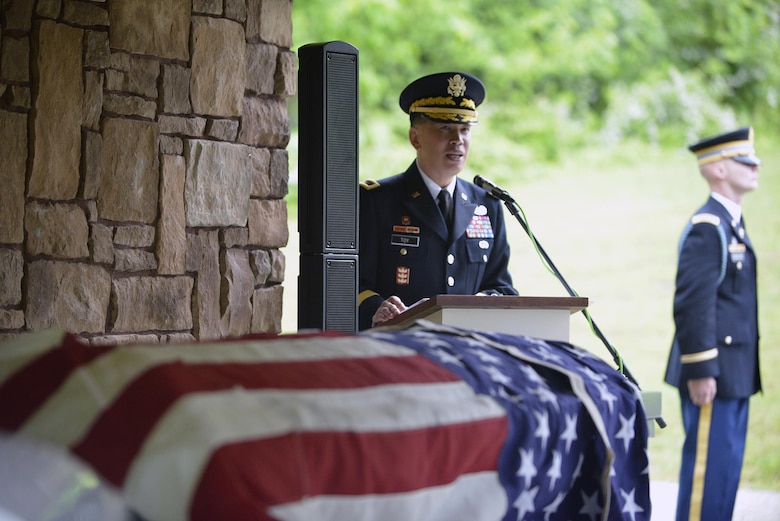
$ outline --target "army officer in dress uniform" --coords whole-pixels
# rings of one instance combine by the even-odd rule
[[[747,127],[710,138],[688,147],[696,154],[700,170],[710,189],[710,197],[692,217],[683,232],[680,245],[673,310],[676,328],[665,380],[679,389],[685,438],[682,451],[676,521],[731,521],[742,465],[747,432],[749,398],[761,389],[758,350],[759,344],[756,257],[746,231],[741,209],[743,195],[757,188],[760,161],[754,154],[752,127]]]
[[[508,271],[509,251],[501,202],[472,183],[457,177],[466,165],[471,141],[472,126],[477,123],[477,108],[485,96],[484,86],[477,77],[461,72],[431,74],[414,81],[404,89],[400,97],[400,106],[410,117],[409,141],[416,151],[416,159],[405,172],[385,179],[361,183],[360,200],[359,287],[359,328],[365,329],[389,320],[422,298],[443,294],[517,294]]]

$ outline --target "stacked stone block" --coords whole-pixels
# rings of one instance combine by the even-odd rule
[[[96,343],[153,342],[219,338],[280,330],[285,259],[280,250],[288,241],[286,201],[288,174],[287,146],[290,135],[286,101],[295,90],[295,57],[292,47],[291,0],[8,0],[2,0],[0,47],[0,340],[28,331],[59,327]]]

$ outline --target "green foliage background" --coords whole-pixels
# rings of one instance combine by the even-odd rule
[[[780,6],[776,0],[296,0],[293,5],[294,49],[307,43],[343,40],[358,48],[360,89],[360,179],[384,177],[404,170],[414,157],[407,140],[408,120],[398,107],[398,93],[411,81],[427,73],[459,69],[478,75],[487,85],[487,99],[480,109],[480,124],[475,129],[468,170],[486,175],[506,188],[524,205],[529,225],[576,292],[590,299],[589,311],[645,390],[662,390],[664,416],[669,425],[650,440],[652,478],[675,481],[682,439],[676,393],[661,381],[672,333],[671,314],[677,239],[687,217],[706,199],[706,189],[685,146],[698,138],[752,123],[756,130],[758,154],[763,158],[761,189],[745,198],[746,221],[758,252],[764,394],[751,400],[751,423],[742,486],[779,490],[780,464],[780,380],[772,376],[780,370],[780,220],[780,150],[777,146],[780,122]],[[510,221],[511,269],[521,294],[562,296],[566,293],[541,265],[519,224]],[[283,331],[294,331],[296,314],[297,240],[294,233],[288,246]],[[288,148],[293,172],[288,200],[290,217],[296,216],[297,99],[289,100],[293,140]],[[572,318],[572,342],[605,356],[606,351],[580,316]]]
[[[760,128],[776,129],[780,120],[780,4],[773,0],[435,0],[299,0],[293,4],[293,46],[341,39],[359,48],[361,155],[405,138],[407,124],[396,103],[403,86],[423,74],[461,69],[479,76],[487,86],[487,100],[480,109],[482,127],[488,128],[495,152],[472,165],[483,171],[520,161],[556,161],[574,149],[617,145],[630,138],[665,146],[675,146],[747,121]],[[372,173],[375,165],[361,160],[361,172]],[[297,119],[292,102],[293,128]]]

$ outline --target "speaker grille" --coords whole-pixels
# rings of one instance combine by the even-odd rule
[[[326,63],[326,129],[327,127],[325,152],[326,160],[326,198],[324,211],[326,228],[325,245],[326,249],[356,249],[357,224],[356,215],[357,171],[357,103],[358,97],[356,77],[356,55],[328,52]]]
[[[358,275],[358,256],[342,254],[305,254],[300,256],[300,270],[298,294],[298,329],[313,329],[352,332],[357,331],[357,297]]]
[[[329,259],[326,260],[325,293],[326,310],[325,315],[325,329],[335,331],[354,332],[357,328],[356,320],[357,282],[357,259]]]

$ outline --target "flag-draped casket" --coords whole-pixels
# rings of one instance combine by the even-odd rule
[[[422,321],[404,330],[379,329],[355,335],[329,333],[234,339],[210,343],[90,347],[73,336],[49,331],[17,337],[0,346],[0,430],[8,436],[65,448],[70,456],[93,471],[106,486],[117,491],[133,511],[148,521],[211,520],[545,520],[650,520],[646,419],[637,388],[602,360],[570,344],[520,336],[463,330]]]

